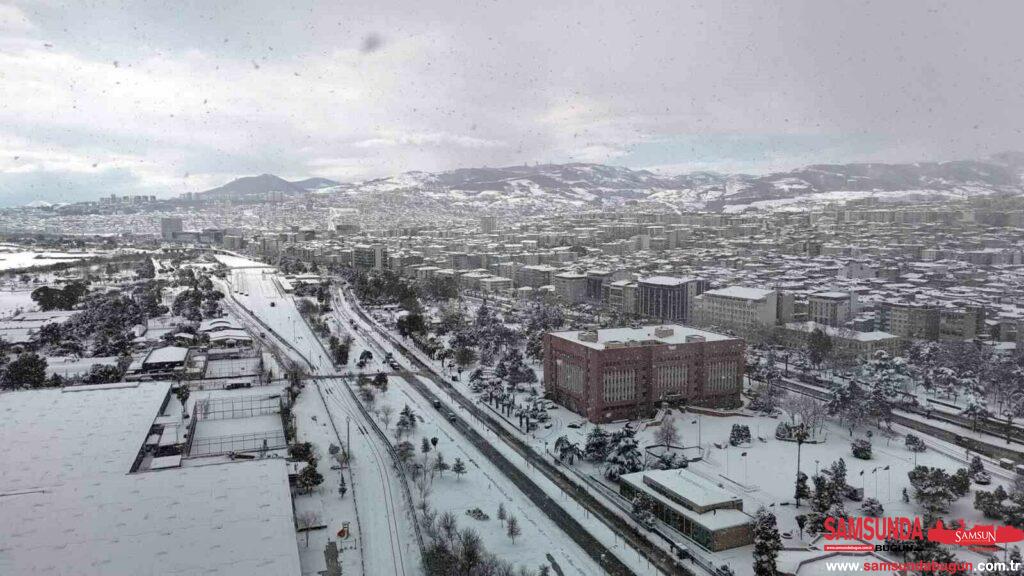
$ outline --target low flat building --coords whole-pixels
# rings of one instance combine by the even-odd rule
[[[544,336],[545,385],[548,394],[553,400],[593,422],[604,422],[650,416],[661,402],[687,403],[716,407],[734,407],[739,405],[745,362],[743,340],[679,325],[661,325],[636,328],[627,327],[586,331],[570,331],[549,333]]]
[[[887,332],[879,331],[873,331],[865,332],[842,328],[837,328],[809,321],[787,323],[779,328],[779,332],[782,342],[789,347],[800,348],[805,345],[811,333],[816,329],[820,329],[831,338],[835,352],[856,357],[864,357],[871,356],[876,350],[883,350],[892,355],[898,355],[903,346],[904,340],[898,336]]]
[[[654,503],[653,512],[658,519],[712,552],[749,545],[753,542],[752,518],[743,511],[743,502],[741,498],[724,490],[714,483],[685,469],[646,471],[623,475],[619,478],[621,495],[631,501],[643,494]]]

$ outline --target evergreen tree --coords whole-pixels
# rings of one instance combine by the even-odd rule
[[[608,434],[599,426],[595,426],[590,432],[587,437],[584,452],[587,459],[592,462],[603,462],[607,456],[610,448]]]
[[[456,457],[452,466],[452,472],[456,474],[457,478],[461,479],[461,476],[467,472],[466,466],[460,458]]]
[[[779,552],[782,548],[781,538],[778,529],[775,515],[762,506],[756,513],[753,531],[754,535],[754,576],[776,576],[777,572],[776,562]]]

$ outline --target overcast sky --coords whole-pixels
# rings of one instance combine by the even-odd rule
[[[237,176],[262,173],[358,180],[406,171],[541,162],[598,162],[674,172],[706,169],[761,172],[818,162],[976,158],[1007,149],[1023,149],[1024,107],[1024,2],[781,1],[480,2],[465,0],[286,2],[176,2],[0,1],[0,205],[41,199],[79,200],[112,193],[174,194],[218,185]]]

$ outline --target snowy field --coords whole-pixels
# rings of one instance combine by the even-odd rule
[[[37,310],[37,306],[31,298],[31,290],[5,290],[0,291],[0,318],[9,316],[22,311],[30,311]]]
[[[56,263],[74,261],[96,256],[96,253],[86,252],[77,252],[73,253],[25,251],[19,247],[5,246],[0,246],[0,271],[50,265]]]

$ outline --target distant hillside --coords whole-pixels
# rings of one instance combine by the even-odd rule
[[[313,192],[344,194],[370,206],[384,204],[397,208],[461,212],[496,211],[538,213],[550,210],[634,203],[645,203],[676,210],[704,210],[734,212],[750,208],[771,208],[794,207],[872,197],[883,201],[911,198],[961,198],[973,196],[1022,192],[1024,154],[1007,152],[983,161],[928,162],[908,164],[863,163],[812,165],[791,171],[760,175],[696,172],[677,175],[661,175],[648,171],[606,165],[578,163],[460,169],[436,173],[412,172],[345,185],[319,177],[291,182],[270,174],[241,178],[201,194],[209,198],[254,202],[265,200],[272,191],[291,196]]]
[[[813,165],[791,171],[760,175],[696,172],[672,176],[660,175],[644,170],[593,164],[570,164],[461,169],[437,173],[413,172],[358,183],[348,188],[348,194],[363,197],[376,194],[418,194],[454,208],[531,211],[630,202],[648,202],[677,209],[727,211],[736,211],[751,207],[766,207],[839,201],[869,197],[885,200],[909,197],[962,197],[1000,193],[1021,194],[1021,172],[1024,167],[1024,154],[1002,154],[988,161],[962,161],[938,163],[892,164],[870,163],[833,165]]]
[[[281,193],[287,196],[301,195],[311,191],[338,185],[338,183],[324,178],[312,178],[291,182],[274,175],[262,174],[263,175],[238,178],[222,186],[199,193],[206,199],[239,201],[240,202],[265,200],[271,193]]]

